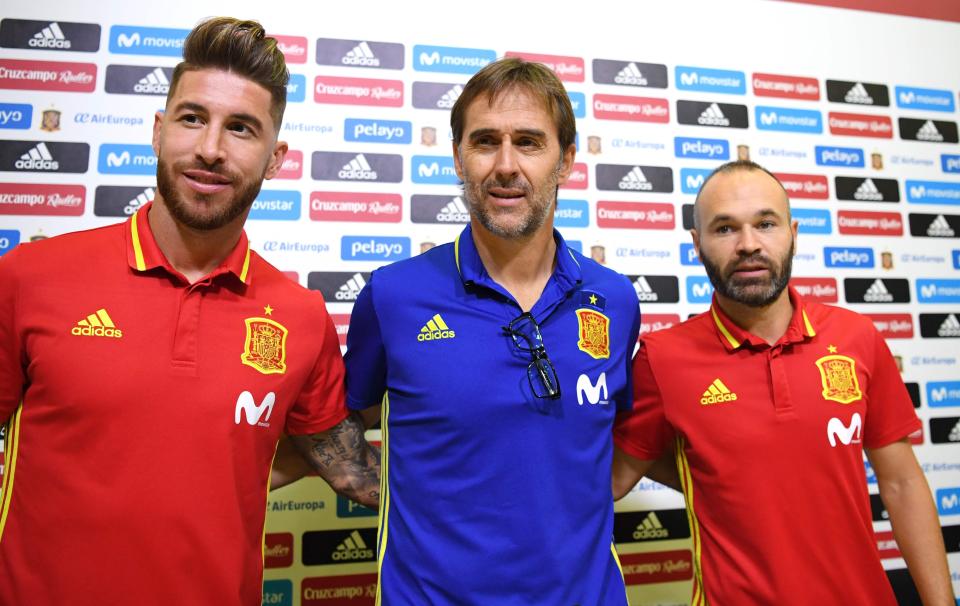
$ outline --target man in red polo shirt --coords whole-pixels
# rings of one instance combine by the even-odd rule
[[[281,51],[256,22],[219,17],[200,24],[185,40],[184,59],[174,71],[165,111],[156,115],[153,142],[158,158],[157,197],[125,223],[23,245],[0,259],[0,422],[6,422],[6,466],[0,498],[0,604],[62,605],[136,604],[153,605],[261,604],[263,527],[271,462],[279,437],[285,432],[336,490],[371,507],[379,503],[379,458],[364,440],[362,425],[345,410],[338,339],[321,297],[290,281],[250,249],[242,226],[264,178],[272,178],[281,166],[287,145],[277,140],[284,108],[288,75]]]
[[[870,458],[899,548],[926,605],[954,604],[941,533],[931,494],[906,437],[921,426],[886,344],[868,319],[850,311],[802,300],[788,285],[798,225],[791,220],[786,192],[773,175],[754,163],[739,161],[720,166],[705,182],[696,200],[693,243],[716,291],[710,310],[676,327],[647,336],[634,362],[634,408],[615,425],[614,498],[622,498],[662,454],[674,451],[694,542],[695,568],[692,605],[766,604],[787,605],[831,604],[896,605],[879,559],[872,525],[862,452]]]

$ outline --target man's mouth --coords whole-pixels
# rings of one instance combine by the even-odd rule
[[[219,173],[198,169],[188,169],[182,173],[186,181],[190,187],[198,192],[207,194],[214,193],[224,190],[232,183],[231,179]]]

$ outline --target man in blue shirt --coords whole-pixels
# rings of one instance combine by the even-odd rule
[[[610,483],[611,429],[616,412],[631,407],[630,362],[639,329],[639,306],[633,285],[624,277],[569,249],[553,225],[558,187],[568,178],[574,163],[575,120],[564,86],[546,66],[509,57],[484,67],[466,85],[451,114],[455,165],[470,211],[470,223],[454,242],[376,271],[357,299],[351,320],[346,358],[348,407],[367,411],[381,404],[383,473],[378,552],[380,581],[377,603],[398,606],[432,604],[614,606],[627,604],[622,575],[612,541],[613,512]]]

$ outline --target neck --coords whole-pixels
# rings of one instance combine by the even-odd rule
[[[240,238],[246,214],[224,226],[213,230],[197,230],[179,223],[170,213],[165,203],[158,194],[149,212],[148,219],[151,231],[158,246],[171,266],[185,277],[191,284],[197,282],[218,267],[235,247]]]
[[[772,346],[786,333],[793,315],[793,307],[786,288],[775,301],[763,307],[754,307],[743,304],[718,294],[717,299],[719,306],[728,317],[739,327],[759,337]]]
[[[556,245],[552,231],[547,224],[532,235],[524,238],[507,239],[494,235],[476,221],[472,221],[472,229],[473,239],[479,255],[487,272],[493,280],[505,288],[516,300],[523,311],[529,311],[540,296],[554,270],[556,253]]]

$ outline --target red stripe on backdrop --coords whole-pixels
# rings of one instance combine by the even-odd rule
[[[800,3],[898,15],[956,22],[960,23],[960,3],[955,0],[784,0]]]

